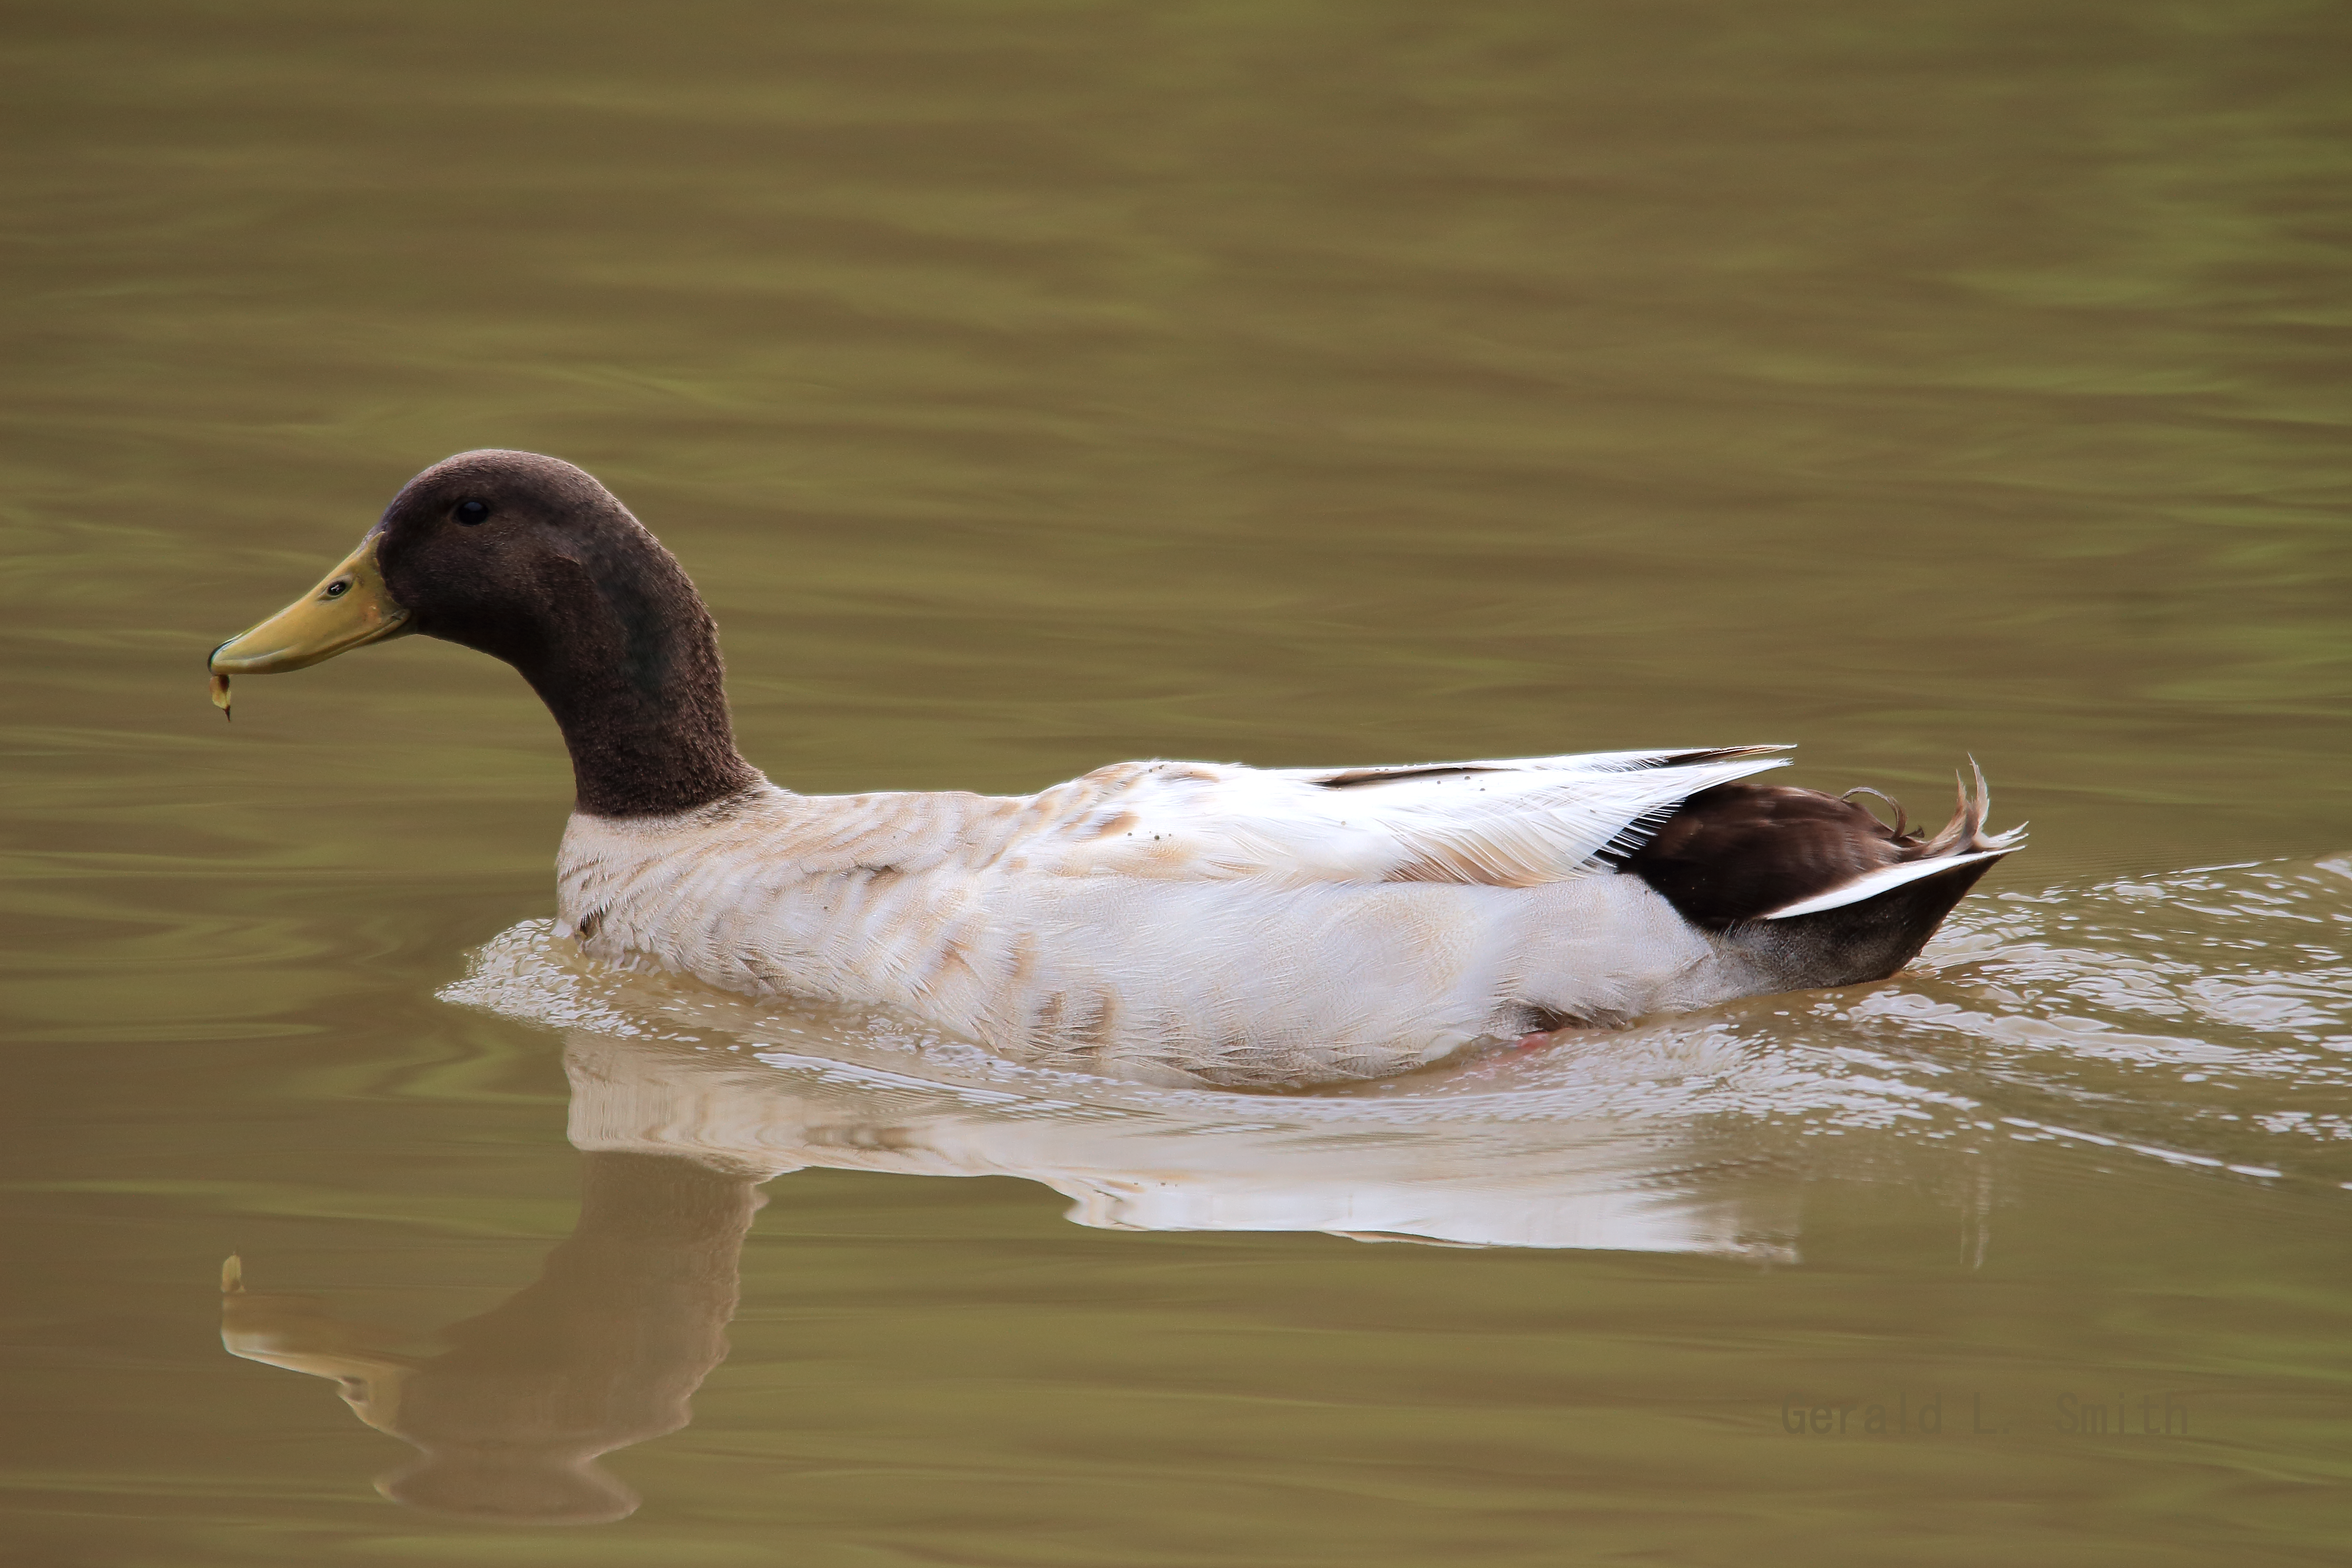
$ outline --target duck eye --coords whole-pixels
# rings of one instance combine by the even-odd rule
[[[459,523],[468,525],[477,525],[486,521],[491,513],[491,507],[484,500],[468,499],[457,504],[452,514]]]

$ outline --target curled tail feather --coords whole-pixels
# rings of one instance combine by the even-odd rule
[[[2023,846],[2024,825],[1999,834],[1987,833],[1985,826],[1990,809],[1990,789],[1979,766],[1970,758],[1976,790],[1972,798],[1965,777],[1956,775],[1958,802],[1953,816],[1935,836],[1925,839],[1903,836],[1900,804],[1895,837],[1898,858],[1892,864],[1862,874],[1831,888],[1764,912],[1759,918],[1774,921],[1812,914],[1863,902],[1903,886],[1952,872],[1966,865],[1984,865]]]
[[[1990,811],[1990,788],[1980,768],[1971,755],[1969,764],[1977,790],[1972,800],[1966,778],[1956,773],[1957,809],[1946,826],[1906,858],[1914,861],[1970,853],[2006,852],[2022,845],[2025,824],[1998,835],[1984,832]]]

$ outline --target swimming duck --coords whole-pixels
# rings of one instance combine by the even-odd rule
[[[209,656],[215,702],[226,708],[230,676],[297,669],[365,645],[418,632],[483,651],[515,667],[554,714],[573,763],[577,799],[559,851],[559,925],[593,958],[682,973],[730,990],[878,1006],[922,1017],[1010,1058],[1086,1070],[1228,1085],[1283,1085],[1387,1075],[1474,1047],[1705,1006],[1735,997],[1882,979],[1902,966],[2018,834],[1988,834],[1983,775],[1933,837],[1886,825],[1852,799],[1745,781],[1784,763],[1777,745],[1670,749],[1390,766],[1277,770],[1173,760],[1119,763],[1024,798],[952,792],[807,796],[771,784],[733,744],[714,621],[679,563],[615,497],[580,468],[538,454],[483,449],[446,458],[408,482],[355,550],[308,595]]]

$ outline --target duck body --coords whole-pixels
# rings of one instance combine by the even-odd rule
[[[1816,912],[1830,940],[1803,941],[1803,928],[1744,919],[1710,931],[1639,873],[1644,823],[1675,819],[1695,795],[1748,803],[1738,779],[1782,763],[1752,749],[1592,754],[1351,771],[1267,770],[1199,763],[1122,763],[1026,798],[942,793],[804,796],[761,783],[693,812],[628,819],[575,813],[559,855],[559,920],[593,957],[684,973],[729,990],[883,1005],[926,1018],[1018,1060],[1169,1081],[1275,1086],[1381,1076],[1436,1061],[1469,1047],[1572,1026],[1601,1026],[1857,975],[1906,961],[1958,891],[1930,886],[1932,919],[1906,907],[1895,959],[1850,929],[1868,921],[1870,896]],[[1944,883],[1983,868],[1981,851],[1948,866]],[[1921,896],[1915,878],[1875,896],[1881,904]]]
[[[522,671],[563,728],[580,789],[558,858],[559,921],[592,957],[682,973],[720,988],[898,1009],[1020,1060],[1174,1081],[1267,1087],[1380,1076],[1435,1061],[1477,1043],[1707,1005],[1734,997],[1878,977],[1907,962],[1960,896],[2016,839],[1984,833],[1982,788],[1933,839],[1888,827],[1848,800],[1747,781],[1782,763],[1772,745],[1324,770],[1160,761],[1118,763],[1027,797],[946,792],[807,796],[774,785],[739,757],[727,724],[714,627],[681,568],[611,495],[578,468],[529,454],[484,452],[453,458],[412,480],[361,548],[308,598],[214,652],[216,700],[232,674],[296,668],[366,642],[418,630],[493,652]]]
[[[1475,1041],[1702,1005],[1769,986],[1732,951],[1720,952],[1636,877],[1560,876],[1444,854],[1444,827],[1463,846],[1555,798],[1591,808],[1594,795],[1633,805],[1665,792],[1640,775],[1491,768],[1328,791],[1315,776],[1193,763],[1129,763],[1027,797],[904,793],[812,798],[762,784],[696,812],[646,819],[574,815],[559,857],[559,916],[593,956],[686,973],[729,989],[886,1005],[927,1018],[1010,1057],[1081,1069],[1265,1085],[1381,1075],[1441,1058]],[[1569,858],[1580,846],[1537,843],[1538,852]],[[1758,764],[1717,764],[1706,775],[1745,773]]]

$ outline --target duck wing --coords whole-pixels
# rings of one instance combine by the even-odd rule
[[[1263,770],[1226,764],[1156,761],[1117,764],[1033,797],[1032,820],[1006,848],[1028,868],[1074,875],[1118,875],[1168,880],[1258,879],[1283,884],[1432,882],[1524,888],[1613,869],[1614,859],[1638,847],[1685,799],[1701,791],[1783,765],[1780,745],[1596,753],[1326,770]]]

